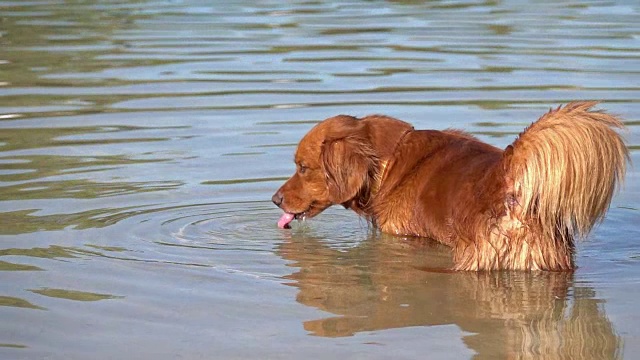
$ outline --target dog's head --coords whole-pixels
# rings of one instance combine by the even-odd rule
[[[324,120],[307,133],[299,143],[295,156],[296,172],[272,197],[272,201],[285,212],[278,223],[278,227],[285,228],[295,218],[301,219],[313,217],[332,205],[341,204],[346,207],[358,197],[367,192],[369,185],[377,170],[378,157],[374,151],[366,122],[350,116],[341,115]]]

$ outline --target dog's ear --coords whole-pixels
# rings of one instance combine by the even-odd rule
[[[325,173],[331,201],[336,204],[342,204],[354,198],[362,189],[366,190],[373,178],[376,167],[377,159],[363,123],[356,119],[352,118],[338,129],[334,129],[327,137],[323,143],[321,158],[321,163]]]

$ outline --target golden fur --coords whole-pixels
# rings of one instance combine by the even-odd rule
[[[301,141],[296,152],[297,172],[273,195],[273,201],[285,211],[282,222],[286,226],[291,219],[313,217],[331,205],[340,204],[367,218],[384,232],[400,235],[430,237],[452,247],[456,270],[573,270],[574,239],[585,236],[606,212],[616,188],[624,177],[628,151],[622,139],[613,128],[624,128],[622,122],[614,116],[591,109],[596,102],[573,102],[547,113],[529,127],[503,151],[459,130],[415,130],[407,123],[385,116],[369,116],[362,119],[342,115],[327,119],[314,127]]]

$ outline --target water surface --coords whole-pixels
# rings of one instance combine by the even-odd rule
[[[297,141],[318,121],[341,112],[357,116],[381,112],[411,122],[418,128],[464,128],[493,145],[507,146],[523,128],[550,108],[571,100],[602,99],[602,107],[625,118],[632,160],[640,164],[640,6],[630,1],[537,2],[509,1],[230,1],[125,1],[0,1],[0,358],[12,359],[211,358],[362,359],[634,358],[640,351],[640,184],[637,166],[632,168],[606,219],[578,248],[576,273],[448,273],[424,269],[445,269],[452,263],[448,249],[433,242],[387,236],[371,230],[363,220],[343,209],[333,208],[316,218],[283,231],[275,226],[280,213],[268,199],[294,169],[292,159]]]

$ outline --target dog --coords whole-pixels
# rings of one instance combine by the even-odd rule
[[[296,172],[273,194],[272,201],[285,212],[277,223],[280,228],[289,228],[293,219],[312,218],[334,204],[354,211],[383,232],[397,235],[431,238],[452,247],[454,270],[475,271],[508,270],[535,270],[566,271],[575,269],[574,256],[576,239],[585,237],[604,216],[615,192],[624,178],[629,154],[623,139],[614,129],[624,129],[623,123],[615,116],[593,109],[597,102],[573,102],[551,110],[529,126],[504,150],[488,144],[461,130],[415,130],[410,124],[388,116],[376,115],[358,118],[341,114],[316,124],[302,139],[295,154]]]

